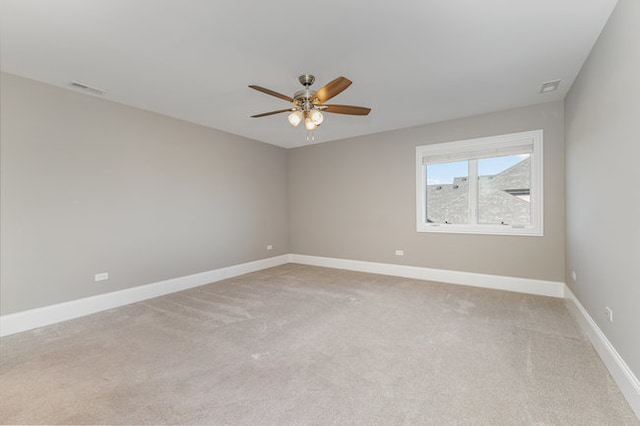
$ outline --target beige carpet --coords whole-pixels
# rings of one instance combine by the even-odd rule
[[[542,297],[290,264],[5,338],[1,340],[0,419],[3,423],[90,424],[131,424],[348,425],[432,424],[437,425],[635,425],[639,424],[597,355],[567,311],[563,300]]]

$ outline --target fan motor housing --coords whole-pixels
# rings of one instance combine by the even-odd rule
[[[305,103],[306,102],[311,101],[316,92],[308,88],[295,92],[293,99],[294,98],[296,104],[300,105]]]

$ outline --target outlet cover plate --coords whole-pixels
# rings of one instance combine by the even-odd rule
[[[95,282],[97,282],[107,280],[109,279],[109,275],[106,271],[105,273],[101,273],[95,274],[94,278]]]

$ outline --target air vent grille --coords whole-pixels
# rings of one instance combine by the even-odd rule
[[[540,89],[540,93],[544,94],[545,93],[551,92],[557,90],[561,80],[553,80],[555,81],[551,81],[543,83],[542,84]]]

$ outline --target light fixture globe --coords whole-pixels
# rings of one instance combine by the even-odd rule
[[[312,120],[310,117],[306,117],[308,118],[305,118],[305,127],[307,131],[311,131],[315,130],[317,126]]]
[[[288,116],[288,120],[291,125],[295,127],[299,125],[302,122],[303,118],[303,113],[300,111],[294,111]]]
[[[322,123],[324,118],[322,113],[318,110],[314,109],[309,112],[309,117],[313,123],[317,126],[318,126]]]

